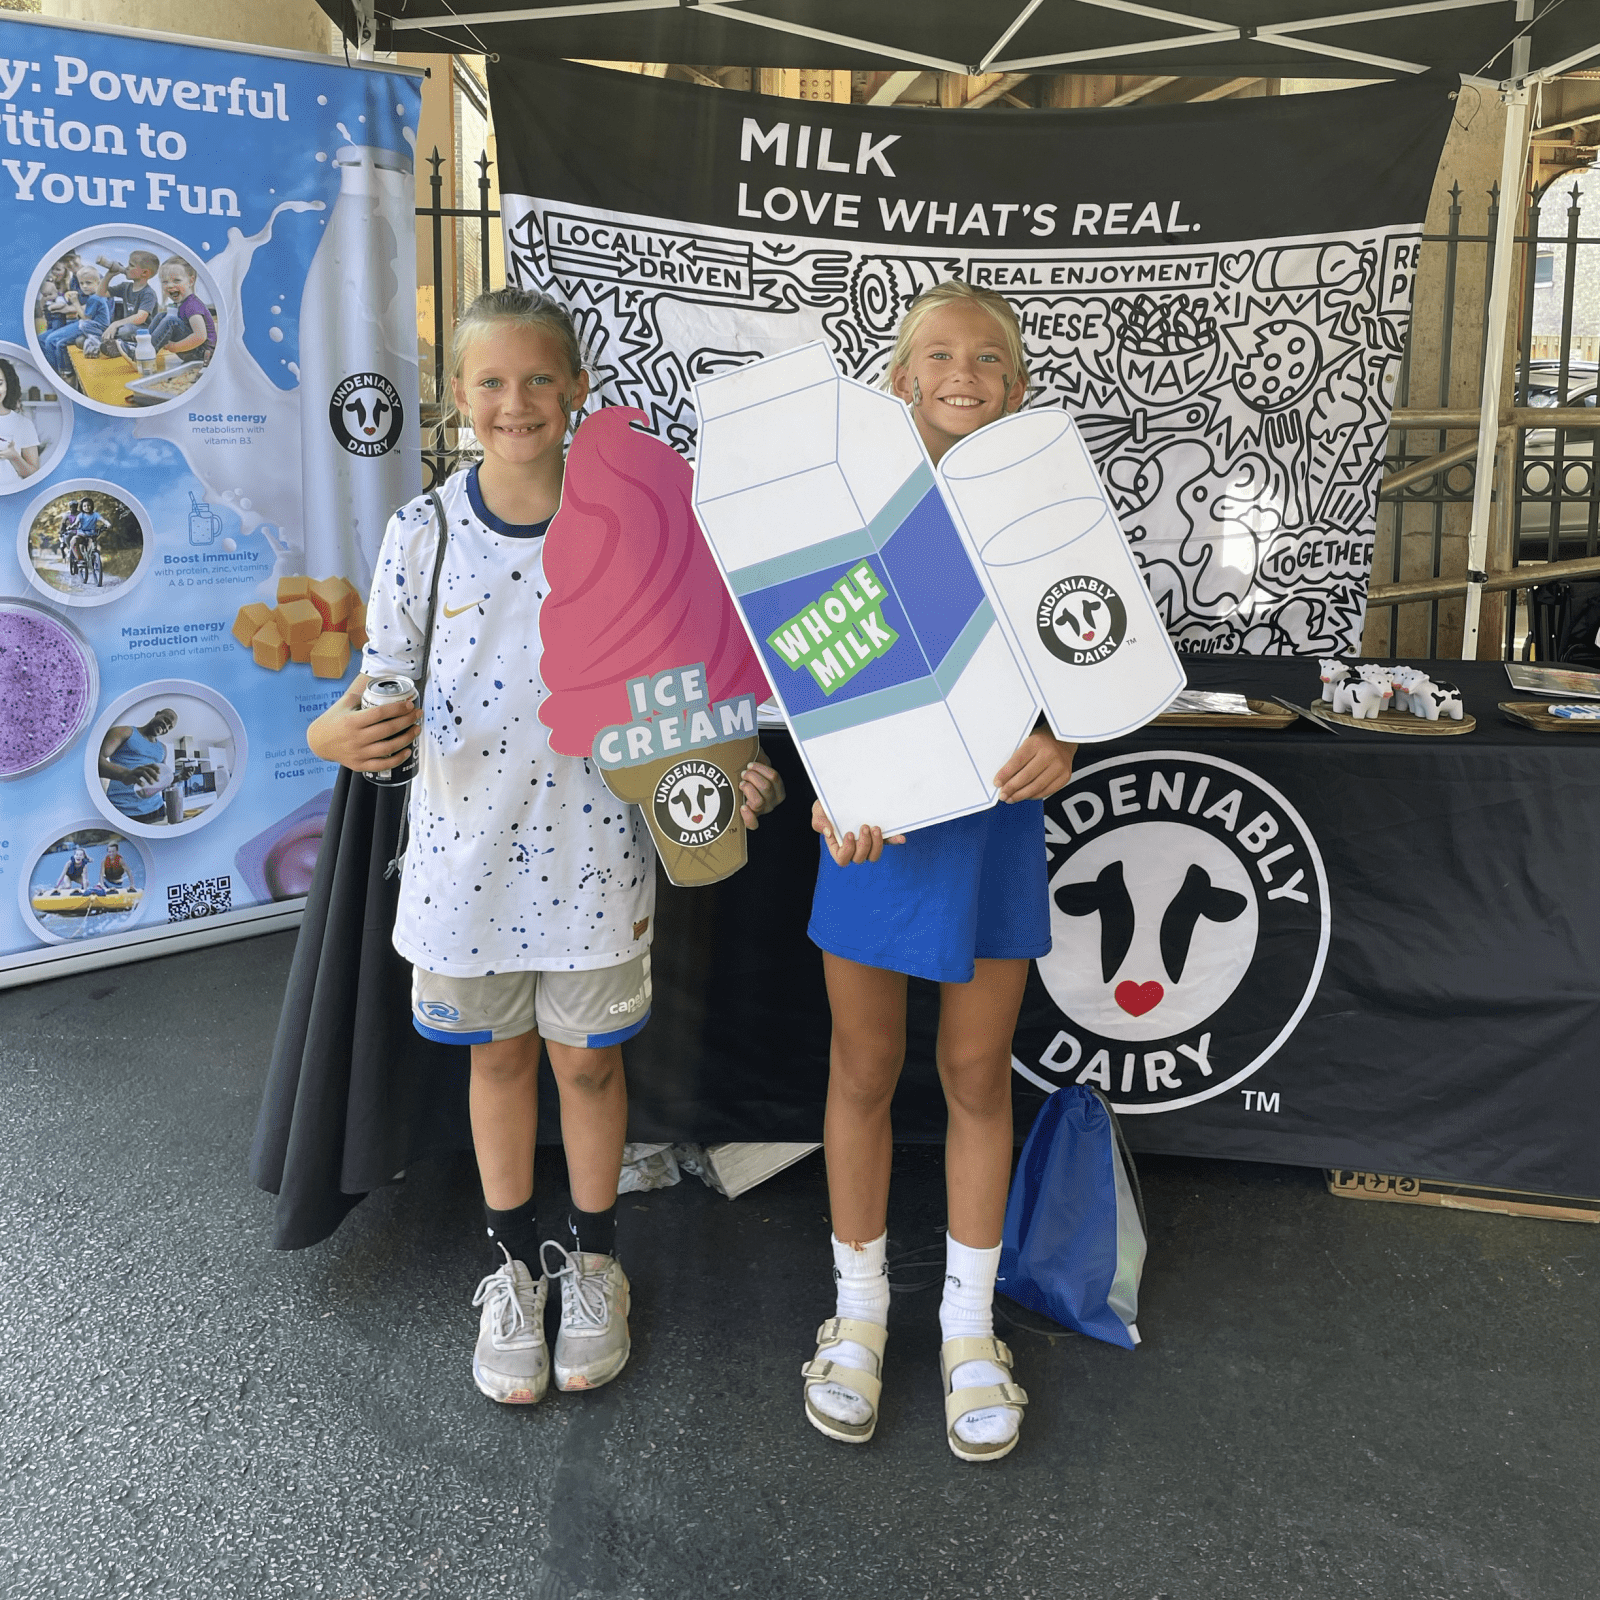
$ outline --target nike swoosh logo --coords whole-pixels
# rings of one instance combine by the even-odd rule
[[[452,618],[476,607],[483,602],[475,601],[457,608],[444,607],[443,614],[446,618]]]

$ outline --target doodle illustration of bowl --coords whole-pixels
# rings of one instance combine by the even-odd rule
[[[1312,327],[1288,318],[1271,321],[1254,330],[1255,348],[1236,368],[1233,381],[1239,396],[1249,405],[1261,412],[1276,410],[1295,404],[1309,392],[1322,366],[1320,344]]]
[[[1125,392],[1143,405],[1170,406],[1196,395],[1210,378],[1219,359],[1220,343],[1217,325],[1206,313],[1201,299],[1184,296],[1160,302],[1144,294],[1130,302],[1119,298],[1112,309],[1120,318],[1116,350],[1117,373]]]
[[[94,714],[99,695],[98,663],[86,639],[72,624],[52,610],[28,600],[0,597],[0,747],[0,782],[33,773],[60,755],[76,740]]]

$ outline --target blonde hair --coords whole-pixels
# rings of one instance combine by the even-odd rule
[[[915,335],[923,320],[933,311],[951,304],[975,304],[988,312],[999,324],[1008,360],[1012,365],[1011,381],[1028,385],[1028,368],[1020,327],[1014,310],[1006,298],[994,291],[973,286],[962,280],[950,279],[920,293],[904,313],[897,329],[894,347],[883,382],[883,388],[891,389],[895,374],[909,365]]]
[[[461,381],[467,349],[473,337],[507,323],[520,327],[537,329],[552,335],[561,350],[575,381],[585,369],[585,362],[573,319],[566,307],[553,298],[538,291],[510,286],[480,293],[461,314],[451,336],[447,367],[449,379],[449,411],[459,424],[470,424],[470,417],[455,400],[456,389]]]
[[[171,267],[177,267],[185,274],[192,283],[197,282],[197,272],[194,266],[187,260],[174,254],[161,263],[161,270]]]

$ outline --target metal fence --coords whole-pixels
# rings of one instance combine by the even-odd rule
[[[1383,589],[1405,579],[1433,578],[1446,588],[1465,571],[1463,532],[1474,490],[1477,396],[1486,349],[1486,315],[1498,212],[1498,188],[1489,191],[1482,232],[1462,232],[1462,192],[1453,185],[1446,233],[1421,236],[1423,252],[1441,252],[1442,292],[1436,342],[1413,316],[1396,386],[1396,415],[1379,503],[1373,606],[1380,625],[1367,633],[1377,655],[1438,655],[1441,645],[1441,609],[1450,599],[1384,600]],[[1581,247],[1600,245],[1600,238],[1583,234],[1579,192],[1574,186],[1562,233],[1543,233],[1543,219],[1553,203],[1548,193],[1530,195],[1524,229],[1516,239],[1525,249],[1513,416],[1523,416],[1502,439],[1497,477],[1502,480],[1498,548],[1491,544],[1491,566],[1600,557],[1600,476],[1594,468],[1595,432],[1585,429],[1539,428],[1528,408],[1595,407],[1600,338],[1573,333]],[[488,154],[477,157],[477,207],[445,206],[439,150],[431,153],[431,200],[416,213],[432,249],[432,367],[423,371],[422,419],[424,482],[433,487],[475,452],[475,443],[457,434],[449,404],[446,354],[455,319],[477,285],[491,282],[491,237],[501,214],[492,205]],[[1561,252],[1564,268],[1560,332],[1532,332],[1542,246]],[[1513,593],[1498,626],[1506,655],[1521,652],[1526,626]],[[1427,606],[1425,632],[1411,627],[1411,649],[1402,649],[1401,607]],[[1426,342],[1432,371],[1415,373],[1413,351]],[[461,270],[460,258],[476,242],[476,272]],[[447,230],[455,223],[451,271],[445,272]],[[1469,381],[1473,403],[1451,405]],[[1515,483],[1507,504],[1503,481]]]
[[[463,446],[455,427],[446,368],[449,339],[458,316],[478,290],[491,282],[491,241],[501,213],[490,205],[491,188],[489,159],[485,151],[476,160],[479,203],[476,207],[444,206],[443,158],[435,146],[430,156],[430,205],[416,208],[420,228],[425,223],[431,248],[432,314],[431,361],[423,372],[422,420],[424,487],[434,488],[476,451],[470,441]],[[462,258],[471,252],[470,230],[461,224],[476,223],[477,272],[462,271]],[[450,273],[445,272],[447,222],[456,222]]]
[[[1438,323],[1431,329],[1414,313],[1397,384],[1394,422],[1379,499],[1377,548],[1367,641],[1377,655],[1437,655],[1454,595],[1439,594],[1408,600],[1384,598],[1390,586],[1445,588],[1464,586],[1464,536],[1475,486],[1478,401],[1487,342],[1486,315],[1499,206],[1498,185],[1488,193],[1483,232],[1462,232],[1462,192],[1453,185],[1446,233],[1423,235],[1419,282],[1429,270],[1442,285]],[[1600,238],[1583,234],[1580,190],[1573,186],[1561,233],[1544,232],[1544,220],[1560,197],[1530,193],[1516,243],[1522,247],[1520,298],[1511,405],[1497,453],[1496,506],[1488,563],[1491,573],[1533,563],[1592,561],[1600,554],[1600,476],[1594,471],[1594,430],[1581,427],[1540,427],[1536,411],[1595,413],[1597,337],[1573,332],[1582,247],[1600,245]],[[1534,334],[1535,311],[1542,285],[1540,263],[1562,263],[1560,329]],[[1529,616],[1515,588],[1501,588],[1509,597],[1497,622],[1505,656],[1526,653]],[[1401,606],[1426,606],[1425,631],[1401,614]],[[1431,369],[1418,381],[1412,352],[1425,347]],[[1474,285],[1468,305],[1457,289],[1465,276]]]

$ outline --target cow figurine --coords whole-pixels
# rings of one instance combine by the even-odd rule
[[[1332,658],[1319,658],[1320,675],[1322,686],[1321,697],[1324,702],[1334,702],[1337,686],[1353,679],[1355,675],[1354,669],[1342,661]]]
[[[1429,681],[1427,675],[1416,668],[1397,666],[1389,670],[1394,687],[1392,709],[1417,715],[1424,714],[1413,697]]]
[[[1409,696],[1413,713],[1430,721],[1437,721],[1444,715],[1455,721],[1463,720],[1465,714],[1460,692],[1456,685],[1446,682],[1434,682],[1424,675],[1419,675],[1421,680],[1410,688]]]
[[[1333,709],[1336,713],[1343,712],[1358,720],[1374,720],[1391,703],[1393,686],[1388,669],[1376,664],[1368,664],[1358,667],[1356,677],[1337,687]]]

